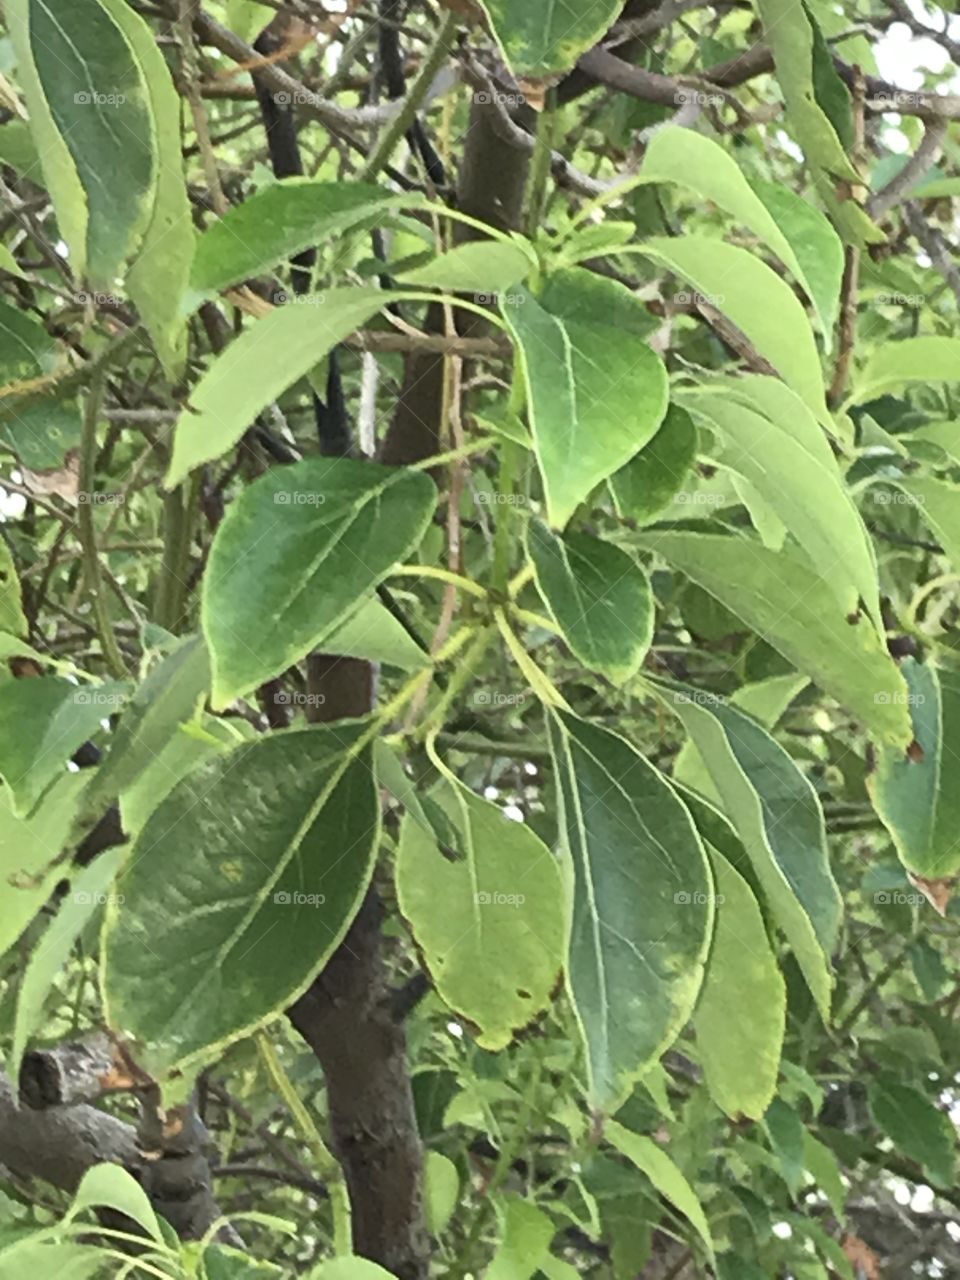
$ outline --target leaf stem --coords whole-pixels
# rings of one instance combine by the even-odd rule
[[[439,566],[409,564],[394,567],[391,571],[391,576],[432,578],[455,586],[462,590],[479,598],[486,599],[488,592],[483,586],[461,575]]]
[[[95,490],[95,478],[97,451],[96,428],[103,396],[104,376],[101,370],[96,370],[90,384],[85,409],[81,447],[78,485],[80,500],[78,511],[78,534],[83,552],[84,579],[91,597],[98,634],[106,663],[112,675],[117,678],[126,678],[128,672],[112,629],[106,605],[106,598],[98,554],[94,516],[95,504],[90,500]]]
[[[350,1204],[342,1169],[327,1145],[289,1078],[269,1037],[264,1031],[257,1035],[258,1050],[267,1071],[308,1145],[314,1153],[322,1177],[327,1180],[334,1226],[334,1250],[337,1257],[352,1253],[352,1240]]]

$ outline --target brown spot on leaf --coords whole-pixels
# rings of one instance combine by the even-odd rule
[[[907,749],[907,758],[914,763],[919,763],[923,761],[925,757],[925,752],[919,741],[913,739]]]
[[[954,887],[956,883],[956,878],[948,878],[930,879],[908,873],[909,881],[920,891],[941,917],[945,916]]]

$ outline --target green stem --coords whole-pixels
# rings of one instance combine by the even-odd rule
[[[156,624],[175,634],[181,630],[188,588],[190,551],[200,494],[200,474],[196,471],[185,486],[179,486],[164,496],[164,550],[159,581],[153,613]]]
[[[371,181],[388,161],[395,147],[413,125],[419,110],[425,101],[434,80],[449,55],[459,18],[452,10],[445,15],[435,42],[429,51],[398,112],[387,124],[375,144],[372,152],[360,175],[360,181]]]
[[[454,586],[479,598],[485,599],[488,593],[484,587],[463,576],[438,566],[409,564],[394,567],[391,571],[391,576],[432,578]]]
[[[106,663],[112,675],[117,678],[125,678],[128,673],[110,623],[97,546],[94,516],[95,505],[90,499],[95,491],[97,447],[97,423],[102,400],[104,380],[102,371],[97,369],[89,387],[82,436],[78,487],[81,500],[78,509],[78,532],[83,552],[82,560],[86,587],[91,596],[97,630]]]
[[[525,215],[526,234],[532,238],[538,230],[546,207],[547,191],[550,176],[554,136],[556,131],[555,90],[548,90],[546,106],[539,116],[535,147],[532,160]]]
[[[327,1145],[288,1076],[268,1035],[262,1032],[257,1037],[259,1053],[268,1073],[289,1110],[298,1128],[317,1160],[320,1173],[327,1183],[333,1219],[335,1254],[340,1257],[352,1253],[351,1213],[348,1193],[342,1169]]]

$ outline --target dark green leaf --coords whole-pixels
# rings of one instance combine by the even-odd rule
[[[598,1107],[616,1108],[630,1082],[638,1078],[675,1038],[691,1013],[701,985],[714,915],[709,864],[689,814],[664,777],[621,737],[562,712],[549,718],[551,749],[556,764],[561,842],[573,868],[574,889],[567,979],[586,1042],[592,1102]]]
[[[651,523],[670,506],[688,479],[696,457],[697,447],[697,432],[688,413],[675,405],[671,405],[662,423],[652,438],[635,457],[612,476],[610,485],[619,514],[641,526]]]
[[[203,586],[202,619],[213,667],[213,704],[218,709],[291,666],[345,621],[374,586],[419,543],[432,515],[437,498],[435,486],[425,474],[347,459],[314,458],[268,472],[231,505],[214,541]]]
[[[937,1187],[951,1188],[954,1184],[956,1161],[957,1135],[951,1119],[918,1091],[893,1079],[886,1077],[869,1081],[868,1098],[870,1110],[877,1125],[892,1141],[897,1155],[904,1156],[922,1166],[926,1174]]]
[[[110,1025],[143,1041],[151,1068],[161,1073],[249,1032],[291,1002],[317,974],[346,932],[370,878],[379,832],[379,807],[369,748],[361,748],[371,729],[365,722],[339,722],[336,726],[275,734],[210,760],[175,788],[149,818],[133,848],[117,887],[123,906],[109,910],[102,945],[103,987]]]
[[[508,63],[515,74],[525,77],[542,77],[570,69],[582,53],[593,46],[602,34],[610,27],[620,10],[619,0],[480,0]]]
[[[538,587],[572,652],[585,666],[604,675],[616,684],[623,684],[638,672],[653,637],[654,607],[649,582],[642,568],[623,550],[588,533],[572,532],[558,537],[538,521],[530,525],[528,539]]]

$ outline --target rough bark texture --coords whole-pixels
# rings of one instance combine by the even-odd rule
[[[17,1105],[16,1094],[8,1078],[0,1072],[0,1166],[21,1178],[40,1179],[71,1194],[90,1167],[105,1162],[120,1164],[140,1181],[158,1212],[164,1216],[183,1239],[200,1239],[221,1214],[211,1190],[210,1168],[205,1153],[207,1134],[200,1121],[194,1117],[167,1145],[162,1159],[149,1161],[139,1151],[134,1127],[88,1104],[35,1110]]]
[[[325,1074],[333,1144],[348,1186],[353,1218],[353,1245],[356,1252],[382,1265],[402,1280],[426,1280],[430,1269],[430,1243],[424,1216],[421,1144],[417,1130],[403,1024],[396,1016],[381,941],[382,908],[375,888],[371,890],[340,948],[308,992],[288,1012],[294,1026],[314,1050]],[[492,127],[494,108],[475,103],[466,140],[458,204],[471,215],[499,227],[517,226],[521,213],[528,155],[506,150]],[[444,370],[442,355],[408,357],[403,387],[380,460],[398,465],[415,463],[436,452],[440,435]],[[325,722],[369,712],[375,701],[375,675],[368,663],[314,655],[309,662],[309,687],[318,700],[310,709],[312,720]],[[443,332],[442,311],[434,307],[428,321],[434,332]],[[462,333],[476,332],[475,324],[467,322]]]

